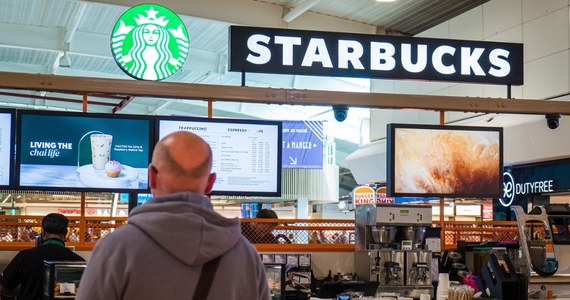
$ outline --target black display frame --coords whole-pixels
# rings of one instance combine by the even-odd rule
[[[471,40],[441,39],[389,35],[363,34],[276,28],[242,26],[232,25],[229,29],[229,71],[257,73],[364,78],[426,80],[433,81],[462,82],[491,84],[524,85],[524,48],[522,43],[514,43]],[[394,49],[394,53],[388,56],[394,60],[394,66],[388,69],[372,68],[372,53],[386,50],[382,49],[373,50],[372,46],[380,43],[389,45]],[[402,49],[404,45],[409,45],[415,61],[417,62],[420,45],[426,48],[426,66],[421,70],[409,71],[400,63],[403,59]],[[463,73],[459,71],[464,63],[460,54],[462,50],[480,49],[484,53],[476,60],[485,74]],[[362,64],[358,68],[349,63],[343,68],[336,63],[342,59],[340,41],[349,41],[358,46],[362,51],[357,60]],[[324,46],[333,66],[325,66],[320,62],[302,65],[306,55],[313,53],[308,47],[312,40],[319,40]],[[455,72],[443,73],[434,66],[435,52],[442,47],[453,49],[453,53],[447,52],[441,59],[441,63],[455,68]],[[274,41],[276,37],[298,39],[295,50],[288,53],[283,45]],[[508,74],[497,76],[491,74],[490,70],[500,68],[499,63],[508,63]],[[252,62],[247,57],[259,58],[265,56],[262,61]],[[286,52],[290,61],[285,65],[284,60]],[[253,37],[261,37],[261,39],[250,39]],[[257,50],[252,50],[252,45]]]
[[[2,184],[0,181],[0,188],[13,189],[15,181],[15,150],[16,150],[15,146],[16,126],[16,109],[0,108],[0,114],[10,114],[10,128],[9,132],[10,136],[9,153],[10,157],[9,158],[9,169],[8,184]]]
[[[277,135],[276,148],[277,152],[276,163],[276,174],[272,175],[276,177],[276,186],[274,191],[257,191],[251,190],[247,191],[225,190],[215,190],[216,186],[214,183],[214,190],[209,194],[215,196],[239,196],[262,197],[281,197],[282,185],[281,179],[282,177],[282,142],[283,138],[282,134],[283,128],[282,121],[263,120],[251,119],[218,118],[206,118],[190,116],[155,116],[155,127],[156,143],[160,138],[160,127],[161,121],[176,121],[192,123],[192,122],[209,123],[236,124],[256,125],[267,126],[277,126]]]
[[[97,187],[58,186],[40,185],[22,185],[21,182],[22,153],[23,149],[22,144],[22,128],[23,116],[28,115],[38,115],[58,117],[79,117],[89,119],[130,120],[138,120],[148,122],[148,141],[147,162],[150,164],[154,147],[155,136],[154,129],[154,117],[150,115],[122,114],[94,113],[45,110],[18,110],[16,112],[16,137],[15,142],[16,146],[15,157],[14,175],[13,188],[21,190],[63,191],[78,192],[102,192],[125,193],[150,193],[150,188],[148,182],[148,172],[147,175],[147,188]]]
[[[449,125],[406,124],[391,123],[387,125],[386,160],[386,169],[387,175],[386,180],[387,196],[392,197],[434,197],[457,198],[498,198],[502,197],[503,187],[504,152],[503,127],[465,126]],[[499,147],[498,184],[495,191],[482,191],[479,193],[434,193],[396,192],[396,186],[395,178],[396,168],[394,158],[395,150],[395,133],[397,129],[437,130],[482,132],[495,132],[499,134]]]

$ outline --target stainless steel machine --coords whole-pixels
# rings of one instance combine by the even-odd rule
[[[421,294],[429,294],[432,298],[434,294],[432,283],[431,267],[432,253],[422,248],[422,241],[427,227],[431,227],[432,221],[432,208],[428,205],[388,204],[356,205],[355,212],[355,235],[356,241],[355,270],[358,277],[367,280],[379,282],[378,292],[394,292],[406,297],[419,298]]]

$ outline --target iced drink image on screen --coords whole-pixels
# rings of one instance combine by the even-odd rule
[[[102,134],[93,134],[90,136],[91,144],[92,156],[92,160],[93,168],[97,170],[104,170],[105,165],[110,158],[110,153],[112,141],[112,135]]]

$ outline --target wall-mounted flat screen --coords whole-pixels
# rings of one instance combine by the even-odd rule
[[[442,126],[402,124],[388,124],[387,145],[387,192],[388,196],[454,197],[493,198],[498,198],[502,196],[503,145],[503,129],[494,127]]]
[[[281,165],[282,143],[282,122],[276,121],[229,119],[196,118],[186,117],[157,117],[156,125],[159,139],[176,131],[190,131],[200,136],[210,145],[213,155],[213,162],[212,171],[218,175],[213,188],[212,195],[259,196],[281,196]]]
[[[13,167],[14,155],[13,157],[14,150],[15,110],[0,109],[0,187],[9,187],[12,183]]]
[[[16,182],[19,188],[30,189],[85,191],[110,191],[114,192],[129,191],[148,191],[148,167],[153,144],[153,118],[149,116],[98,114],[92,113],[71,113],[47,111],[17,111],[18,134],[16,160]]]

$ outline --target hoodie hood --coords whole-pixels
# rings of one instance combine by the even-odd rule
[[[127,223],[135,225],[164,249],[168,253],[189,266],[201,265],[210,260],[221,255],[230,249],[242,238],[239,219],[227,219],[214,211],[210,199],[202,195],[191,193],[177,193],[175,194],[156,197],[143,205],[132,210]]]

